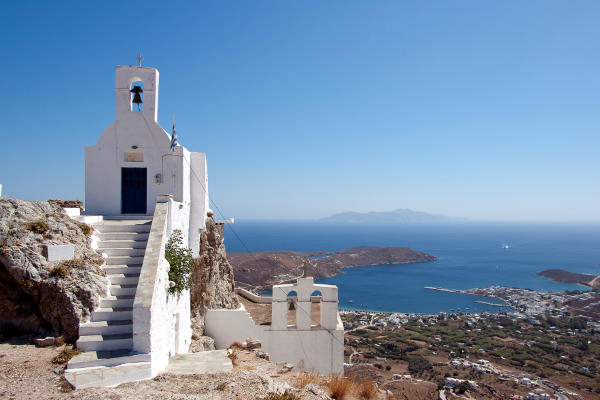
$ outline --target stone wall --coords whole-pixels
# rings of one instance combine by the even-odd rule
[[[90,239],[78,224],[69,217],[58,205],[45,202],[32,202],[14,199],[0,198],[0,311],[0,333],[29,333],[37,335],[53,335],[64,334],[67,341],[75,341],[78,337],[79,324],[88,320],[92,310],[98,307],[100,298],[108,292],[108,282],[99,267],[103,262],[103,258],[90,247]],[[50,262],[44,257],[43,244],[73,244],[75,260]],[[62,264],[60,270],[52,270]]]

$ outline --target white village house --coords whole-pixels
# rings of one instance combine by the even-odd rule
[[[157,124],[159,73],[155,68],[136,66],[117,66],[115,80],[116,120],[104,130],[95,146],[85,147],[85,215],[70,214],[75,218],[93,225],[92,246],[102,252],[105,259],[103,268],[110,283],[108,293],[100,300],[100,308],[92,312],[89,320],[80,325],[77,347],[84,352],[70,361],[65,372],[66,379],[77,388],[117,385],[121,383],[150,378],[167,369],[173,356],[187,353],[191,342],[190,298],[189,289],[178,295],[169,294],[168,263],[164,257],[165,245],[173,230],[182,230],[184,244],[198,254],[200,235],[204,228],[209,205],[206,154],[189,152]],[[206,317],[206,334],[213,337],[218,349],[225,349],[234,341],[242,341],[250,337],[258,338],[274,362],[284,362],[323,374],[343,374],[343,328],[338,311],[337,287],[330,285],[315,285],[312,278],[299,278],[296,285],[278,285],[273,287],[272,325],[257,325],[242,306],[237,310],[208,310]],[[223,350],[205,353],[207,357],[222,357],[223,368],[232,367]],[[311,324],[312,303],[319,307],[320,322]],[[288,324],[288,305],[295,302],[295,324]],[[272,299],[256,296],[258,302],[267,303]]]

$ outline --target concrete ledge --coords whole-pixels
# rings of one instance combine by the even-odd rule
[[[53,244],[43,244],[44,254],[48,261],[53,261],[72,260],[74,257],[74,245],[70,244],[59,245]]]
[[[63,209],[69,217],[74,218],[72,217],[80,216],[80,211],[82,211],[78,208],[74,208],[66,207]]]
[[[241,288],[235,288],[235,293],[253,302],[261,304],[271,304],[272,302],[272,298],[270,297],[266,297],[255,294],[245,289]]]
[[[232,361],[228,358],[228,354],[226,350],[215,350],[213,351],[204,351],[202,352],[177,355],[170,358],[168,366],[165,372],[170,374],[185,375],[209,373],[226,372],[233,370]]]
[[[71,370],[67,369],[64,374],[66,380],[77,389],[96,387],[112,387],[123,383],[148,379],[152,378],[151,362],[142,362],[140,363],[132,363],[109,367],[95,367],[76,369]]]

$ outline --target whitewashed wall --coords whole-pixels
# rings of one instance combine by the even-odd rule
[[[269,353],[271,361],[291,363],[300,369],[317,372],[324,375],[343,374],[343,352],[344,330],[337,308],[337,287],[332,285],[314,285],[313,278],[299,278],[296,285],[277,285],[273,287],[272,325],[268,326],[256,324],[242,306],[237,310],[208,310],[205,317],[206,335],[213,337],[217,348],[226,348],[234,341],[242,342],[251,337],[257,338],[261,341],[263,350]],[[310,311],[311,295],[316,289],[323,294],[321,301],[321,326],[310,326]],[[298,300],[296,304],[298,326],[287,326],[287,294],[292,291],[296,291]]]
[[[158,202],[156,205],[150,234],[134,302],[133,317],[133,351],[140,353],[149,353],[151,357],[152,375],[156,375],[166,367],[170,355],[187,352],[191,341],[190,296],[188,289],[179,295],[168,294],[169,283],[168,276],[169,265],[164,256],[166,242],[170,236],[169,225],[174,229],[181,228],[178,204],[170,199],[165,202]],[[169,217],[171,209],[174,213]]]

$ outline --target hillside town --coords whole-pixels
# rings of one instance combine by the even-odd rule
[[[462,292],[493,297],[506,301],[515,310],[498,313],[457,313],[421,314],[381,313],[347,310],[341,312],[345,328],[347,372],[370,370],[382,387],[394,387],[398,381],[422,386],[435,385],[440,399],[463,394],[478,398],[545,399],[568,399],[599,398],[600,388],[597,366],[600,359],[600,327],[597,320],[580,314],[571,304],[592,304],[587,310],[594,309],[597,295],[591,292],[565,293],[548,293],[500,287],[475,289]]]

